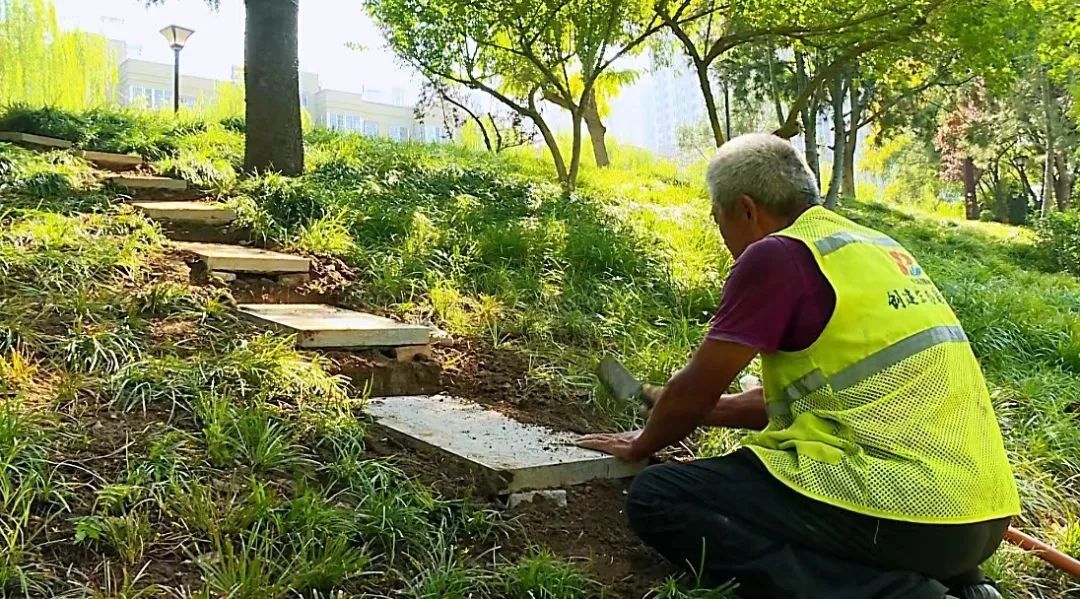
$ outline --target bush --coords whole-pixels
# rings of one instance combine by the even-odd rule
[[[1038,247],[1041,254],[1048,264],[1059,270],[1080,276],[1080,214],[1072,212],[1070,213],[1053,213],[1041,220],[1037,228],[1038,236]]]
[[[979,220],[982,222],[992,222],[996,220],[996,216],[993,210],[986,209],[982,209],[979,214]]]
[[[38,108],[32,108],[23,104],[13,104],[5,108],[0,119],[0,131],[12,131],[45,136],[68,140],[77,143],[85,140],[89,125],[85,117],[65,110],[50,107]]]

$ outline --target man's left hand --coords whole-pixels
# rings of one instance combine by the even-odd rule
[[[635,442],[642,432],[638,430],[619,433],[599,433],[582,436],[576,441],[576,445],[585,448],[601,451],[607,453],[625,461],[635,462],[648,458],[635,447]]]

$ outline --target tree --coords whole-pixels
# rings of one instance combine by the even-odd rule
[[[77,109],[104,104],[111,100],[117,77],[106,39],[99,35],[77,31],[60,31],[52,0],[0,0],[0,101],[8,103],[20,102],[35,106],[46,105],[64,108]]]
[[[299,0],[245,0],[246,20],[245,43],[246,134],[245,169],[254,172],[277,171],[290,176],[300,175],[303,171],[303,145],[299,81],[298,46],[298,22]]]
[[[870,51],[900,40],[926,25],[928,15],[950,0],[933,0],[923,2],[852,0],[810,3],[794,0],[778,0],[766,9],[752,3],[731,5],[723,0],[658,0],[656,10],[696,73],[706,106],[706,110],[717,147],[726,139],[721,125],[710,77],[710,68],[732,50],[747,44],[767,44],[773,47],[784,47],[796,41],[826,48],[838,48],[830,64],[802,82],[804,89],[793,101],[787,117],[776,132],[790,138],[799,132],[798,121],[823,85],[843,69],[849,62]]]
[[[385,33],[390,46],[403,61],[429,76],[483,92],[535,123],[550,152],[560,182],[569,191],[575,187],[581,159],[582,125],[585,112],[593,102],[598,79],[620,58],[632,52],[661,27],[644,0],[617,0],[601,3],[590,0],[572,0],[539,3],[526,0],[364,0],[369,11]],[[572,128],[570,156],[566,158],[539,104],[545,99],[562,104],[570,113]]]
[[[459,85],[451,85],[439,80],[427,80],[422,87],[419,100],[415,110],[417,119],[422,122],[432,119],[434,111],[442,121],[442,127],[447,138],[451,138],[468,123],[472,123],[481,137],[487,151],[498,154],[504,150],[534,143],[538,133],[535,128],[527,125],[520,114],[506,109],[482,108],[473,96]]]
[[[598,167],[606,167],[610,165],[610,160],[606,145],[606,137],[607,129],[602,120],[611,113],[610,100],[617,96],[620,87],[634,83],[638,76],[638,72],[630,69],[616,70],[609,69],[601,74],[597,79],[593,87],[591,96],[585,98],[582,108],[582,118],[586,126],[592,146],[595,160]],[[558,94],[545,95],[545,99],[567,110],[571,108],[565,101],[561,100]]]
[[[298,45],[298,22],[299,0],[244,0],[246,25],[245,36],[245,67],[244,71],[246,134],[244,169],[251,172],[275,171],[288,176],[297,176],[303,173],[303,144],[299,82]],[[204,0],[209,6],[217,7],[220,0]],[[163,3],[168,0],[144,0],[149,4]]]

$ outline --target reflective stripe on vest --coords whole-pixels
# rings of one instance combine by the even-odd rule
[[[887,247],[901,247],[899,243],[887,236],[883,235],[868,235],[857,232],[849,231],[842,231],[832,235],[819,239],[814,242],[816,248],[821,255],[824,256],[838,250],[847,245],[860,242]]]
[[[918,353],[941,343],[952,342],[966,342],[968,338],[960,326],[939,326],[922,331],[884,348],[834,374],[827,379],[820,370],[814,370],[796,380],[783,389],[782,399],[767,403],[766,408],[769,417],[789,416],[791,403],[807,396],[829,385],[833,391],[839,391],[850,387]]]

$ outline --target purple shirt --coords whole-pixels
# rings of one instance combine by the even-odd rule
[[[758,349],[761,353],[790,352],[806,349],[819,337],[832,315],[836,302],[835,293],[817,264],[810,250],[802,242],[786,237],[770,236],[750,245],[736,261],[724,286],[720,305],[714,317],[707,339],[732,342]]]

